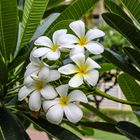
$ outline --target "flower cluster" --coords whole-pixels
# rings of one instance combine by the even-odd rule
[[[83,84],[88,84],[92,86],[96,85],[99,77],[99,73],[97,69],[99,69],[100,65],[96,63],[93,59],[90,58],[88,54],[92,54],[96,55],[101,53],[104,51],[104,47],[98,42],[93,40],[106,35],[101,30],[97,29],[91,29],[85,32],[85,25],[82,20],[72,22],[69,26],[75,35],[69,34],[66,29],[57,30],[53,33],[52,40],[48,37],[44,36],[39,37],[34,43],[37,46],[41,46],[41,47],[33,49],[30,55],[30,62],[26,68],[26,71],[24,77],[24,85],[19,91],[18,97],[19,101],[23,101],[27,97],[30,110],[37,112],[42,108],[46,114],[46,119],[52,123],[59,124],[62,120],[64,115],[70,122],[75,123],[81,119],[83,115],[79,102],[87,103],[88,101],[86,95],[82,91],[77,89],[72,88],[77,88]],[[64,60],[64,58],[60,59],[65,50],[68,55],[67,60]],[[60,84],[56,88],[55,82]],[[52,61],[54,64],[49,65]],[[57,64],[58,60],[60,65]],[[69,86],[71,91],[69,92]]]

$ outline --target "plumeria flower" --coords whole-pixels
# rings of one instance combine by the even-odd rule
[[[34,44],[38,46],[44,46],[46,47],[42,47],[37,49],[33,52],[33,56],[36,57],[40,57],[47,58],[49,60],[57,60],[60,56],[60,49],[64,47],[63,46],[67,45],[66,44],[60,43],[60,38],[63,38],[60,36],[66,35],[67,30],[66,29],[63,29],[55,31],[52,37],[52,40],[51,40],[47,37],[46,36],[42,36],[37,39]]]
[[[45,78],[41,75],[35,76],[37,75],[33,75],[25,77],[24,84],[26,86],[24,86],[19,90],[18,99],[20,101],[24,100],[28,95],[29,97],[29,106],[30,110],[35,111],[39,111],[41,107],[41,97],[45,98],[46,99],[52,99],[56,97],[57,96],[57,92],[55,91],[54,87],[49,84],[49,82],[54,81],[60,78],[60,73],[56,70],[50,70],[49,72],[49,76],[46,77],[48,78]]]
[[[68,64],[59,68],[58,71],[61,73],[66,75],[75,74],[70,80],[69,82],[69,86],[73,87],[77,87],[83,84],[83,81],[87,81],[86,82],[93,86],[96,85],[97,82],[99,77],[99,73],[96,69],[95,71],[96,68],[100,68],[99,63],[98,65],[95,61],[88,57],[87,59],[86,59],[84,54],[77,54],[79,55],[75,55],[71,57],[72,61],[77,65],[72,64]]]
[[[34,74],[38,75],[39,73],[40,77],[42,75],[45,79],[48,74],[49,76],[49,66],[41,60],[40,59],[33,56],[33,52],[37,49],[35,48],[34,48],[30,55],[30,60],[31,62],[27,65],[25,75],[24,73],[24,77],[26,77],[32,74]]]
[[[62,120],[64,115],[65,113],[65,115],[70,122],[75,123],[82,119],[83,114],[82,110],[79,108],[78,104],[76,104],[77,101],[86,103],[88,102],[87,98],[83,92],[79,90],[74,90],[68,94],[68,85],[62,85],[58,87],[57,86],[56,90],[60,97],[53,100],[45,101],[43,103],[43,108],[46,113],[46,117],[48,121],[55,124],[59,124]]]
[[[68,36],[62,37],[66,39],[61,39],[61,43],[65,43],[66,42],[70,44],[70,45],[65,46],[68,48],[72,48],[70,56],[77,54],[78,53],[84,53],[85,51],[85,47],[90,53],[95,54],[99,54],[103,52],[104,51],[104,47],[99,43],[92,40],[95,39],[96,39],[100,37],[102,37],[106,34],[104,32],[98,29],[89,29],[86,34],[85,31],[85,25],[83,21],[80,20],[72,22],[69,26],[71,29],[76,35],[76,36],[74,35],[68,34],[66,35]]]

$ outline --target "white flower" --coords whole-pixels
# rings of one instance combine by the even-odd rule
[[[83,92],[79,90],[74,90],[68,94],[68,85],[62,85],[58,87],[57,86],[56,90],[60,97],[61,98],[56,98],[55,100],[45,101],[44,100],[43,107],[43,108],[46,113],[46,117],[48,121],[55,124],[59,124],[62,120],[64,115],[65,113],[65,115],[70,122],[75,123],[79,121],[82,118],[83,114],[83,113],[79,107],[76,103],[78,101],[87,103],[88,102],[87,98]]]
[[[62,37],[66,39],[61,39],[61,43],[67,43],[72,45],[67,45],[64,47],[71,48],[72,48],[70,56],[77,54],[78,53],[84,53],[85,51],[85,47],[90,53],[95,54],[99,54],[103,52],[104,51],[104,47],[99,43],[91,40],[96,39],[100,37],[102,37],[106,34],[104,32],[98,29],[89,29],[86,34],[85,31],[85,25],[83,21],[80,20],[72,22],[69,26],[76,35],[76,36],[74,35],[68,34],[66,35],[68,36]]]
[[[84,83],[82,82],[85,81],[89,83],[89,84],[95,86],[97,82],[99,77],[99,72],[94,68],[100,68],[100,67],[95,61],[88,57],[85,61],[85,55],[83,54],[77,54],[79,55],[75,55],[71,57],[72,61],[73,61],[77,64],[76,65],[70,64],[68,64],[59,68],[58,71],[63,74],[68,75],[76,73],[76,75],[75,75],[70,79],[69,84],[72,87],[77,87]]]
[[[20,101],[24,100],[26,97],[30,95],[29,100],[29,106],[30,110],[35,111],[39,111],[41,107],[41,96],[46,99],[52,99],[56,97],[57,95],[57,93],[53,87],[53,86],[50,85],[49,82],[54,81],[60,78],[60,73],[56,70],[51,70],[49,71],[49,75],[46,80],[46,78],[45,78],[41,75],[35,76],[37,75],[33,75],[25,77],[24,82],[25,87],[24,85],[19,91],[18,98],[19,102]]]
[[[39,74],[43,76],[42,79],[43,77],[45,78],[47,78],[45,77],[49,75],[49,66],[43,62],[43,61],[38,58],[33,57],[33,52],[37,49],[35,48],[34,48],[30,55],[30,60],[31,62],[27,65],[26,70],[24,76],[25,77],[30,76],[28,75],[34,74],[38,75]]]
[[[37,49],[33,52],[33,56],[35,57],[39,57],[46,58],[50,60],[57,60],[60,56],[60,50],[65,44],[60,43],[60,40],[61,36],[65,35],[67,31],[66,29],[60,29],[62,30],[58,30],[53,33],[52,40],[51,40],[47,37],[46,36],[42,36],[37,39],[34,44],[40,46],[44,46],[46,47],[42,47]]]

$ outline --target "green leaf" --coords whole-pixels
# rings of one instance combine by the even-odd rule
[[[100,111],[95,108],[96,107],[89,105],[91,104],[81,103],[83,106],[91,112],[95,114],[102,119],[107,122],[114,123],[115,125],[116,121],[115,120],[107,116]]]
[[[140,127],[139,127],[132,123],[125,121],[121,121],[117,123],[116,127],[121,133],[129,138],[129,139],[134,140],[140,140]]]
[[[129,66],[122,56],[107,48],[106,48],[103,54],[103,56],[107,59],[112,63],[121,69],[125,72],[131,75],[137,79],[140,80],[140,72],[135,69],[135,67],[129,64]]]
[[[136,21],[134,22],[138,23],[139,26],[140,24],[140,14],[139,16],[140,10],[140,1],[138,0],[132,0],[134,1],[130,0],[121,0],[121,1],[123,5],[127,10],[127,12],[131,15],[129,16],[133,16],[131,17]]]
[[[28,45],[30,44],[26,45],[22,48],[20,49],[15,59],[10,63],[9,62],[8,69],[9,71],[15,68],[21,64],[22,64],[22,62],[26,60],[26,58],[27,60],[33,47],[33,45]]]
[[[64,29],[69,27],[69,24],[74,20],[63,20],[61,21],[56,24],[55,25],[54,27],[49,30],[46,34],[47,36],[51,37],[54,32],[59,29]]]
[[[106,0],[104,1],[105,5],[110,12],[120,16],[131,23],[133,23],[133,22],[123,10],[114,2],[110,0]]]
[[[112,13],[106,13],[102,14],[103,19],[105,20],[107,24],[111,26],[111,27],[115,29],[123,35],[132,45],[133,46],[137,49],[140,49],[140,45],[139,41],[140,35],[140,30],[133,24],[132,24],[120,16],[117,15]]]
[[[49,0],[48,7],[47,9],[50,9],[56,7],[62,3],[66,1],[62,0]]]
[[[98,70],[101,72],[104,72],[109,71],[113,69],[116,69],[116,66],[110,63],[104,63],[100,65],[102,67]]]
[[[48,0],[26,0],[25,3],[23,13],[23,18],[22,23],[21,34],[20,47],[24,47],[22,46],[29,42],[35,31],[40,22],[40,21],[42,18],[45,11],[46,7],[48,3]]]
[[[0,59],[0,79],[1,83],[6,83],[8,80],[8,71],[6,66],[4,62]]]
[[[32,41],[36,39],[45,33],[45,32],[48,28],[56,19],[60,14],[61,13],[54,13],[52,14],[43,20],[42,19],[41,23],[38,27],[31,40]]]
[[[17,36],[18,26],[18,22],[17,5],[17,0],[0,0],[0,47],[1,47],[0,49],[2,53],[5,58],[9,58],[10,54],[13,53],[13,52],[16,47]]]
[[[77,0],[73,2],[69,7],[64,10],[61,14],[55,21],[47,30],[46,33],[57,23],[63,20],[69,20],[69,19],[73,20],[77,20],[83,17],[83,15],[85,15],[92,7],[93,9],[93,7],[98,0]]]
[[[42,118],[41,117],[37,119],[37,120],[33,118],[28,115],[24,115],[22,114],[26,119],[30,120],[30,121],[41,129],[43,130],[52,136],[60,140],[81,140],[80,138],[71,132],[67,130],[66,129],[54,124],[49,123],[46,119]]]
[[[94,122],[88,121],[90,122],[86,121],[88,122],[79,122],[79,125],[87,126],[90,127],[101,130],[113,133],[120,134],[120,132],[115,128],[115,124],[103,122]]]
[[[125,47],[123,48],[125,52],[128,56],[135,64],[140,70],[140,61],[139,56],[140,58],[140,52],[132,48],[128,47]]]
[[[3,108],[0,108],[0,115],[1,113],[0,118],[0,140],[30,140],[30,139],[27,134],[24,130],[24,129],[21,125],[18,119],[17,118],[17,117],[7,110]]]
[[[124,95],[128,101],[139,102],[140,102],[140,95],[139,93],[140,89],[140,85],[136,82],[134,78],[129,75],[125,73],[124,73],[120,75],[119,74],[118,81],[119,85],[121,89],[122,90]],[[140,121],[139,110],[140,112],[140,107],[131,106],[133,110],[137,116]]]

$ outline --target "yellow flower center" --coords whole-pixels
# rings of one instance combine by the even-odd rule
[[[87,44],[88,42],[86,37],[81,37],[78,43],[79,43],[80,46],[83,46]]]
[[[52,49],[53,52],[57,52],[55,51],[57,50],[59,46],[56,44],[54,44],[51,49]]]
[[[59,102],[61,106],[67,106],[69,102],[69,98],[66,96],[61,96],[60,101]]]
[[[43,89],[44,85],[42,81],[36,81],[35,84],[35,89],[39,91]]]
[[[77,71],[80,76],[82,75],[86,75],[88,71],[88,70],[87,66],[83,65],[79,66],[81,67],[76,68],[76,73]]]

